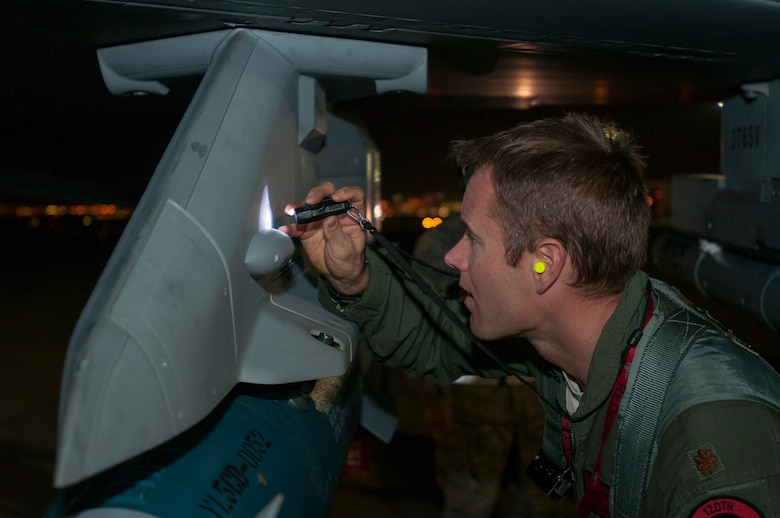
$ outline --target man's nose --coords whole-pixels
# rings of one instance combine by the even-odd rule
[[[450,267],[463,272],[466,268],[466,263],[464,260],[465,256],[464,249],[465,251],[464,239],[461,239],[445,254],[444,259],[445,264]]]

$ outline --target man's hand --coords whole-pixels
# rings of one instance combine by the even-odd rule
[[[280,229],[293,237],[299,238],[312,264],[336,290],[346,295],[360,293],[367,287],[369,272],[365,260],[366,232],[349,214],[341,214],[337,216],[329,216],[322,220],[309,223],[281,227]],[[316,204],[326,197],[330,197],[337,202],[348,201],[364,214],[364,191],[357,187],[344,187],[337,190],[332,183],[326,182],[311,189],[304,200],[304,204]],[[291,204],[284,210],[290,214],[299,205]]]

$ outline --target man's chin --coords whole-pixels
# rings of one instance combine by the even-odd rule
[[[474,336],[481,340],[486,341],[494,340],[496,338],[485,327],[479,320],[475,318],[474,314],[472,313],[469,320],[469,326],[471,331]]]

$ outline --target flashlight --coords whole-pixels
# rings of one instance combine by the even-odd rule
[[[331,198],[327,197],[315,204],[307,205],[296,208],[293,216],[290,216],[295,224],[305,224],[320,220],[330,216],[347,213],[352,206],[350,202],[334,202]]]

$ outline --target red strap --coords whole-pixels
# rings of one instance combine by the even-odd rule
[[[581,517],[585,518],[594,513],[605,518],[609,518],[609,495],[610,487],[601,481],[602,454],[605,443],[612,427],[617,417],[619,406],[626,389],[630,369],[636,350],[636,344],[633,344],[628,350],[624,364],[613,386],[610,396],[599,452],[592,472],[583,471],[585,493],[582,500],[578,506],[578,513]],[[573,467],[573,439],[570,422],[566,414],[561,414],[562,428],[562,440],[564,452],[569,465]],[[653,302],[649,292],[645,292],[645,296],[648,301],[648,310],[643,321],[642,330],[646,327],[653,313]]]

